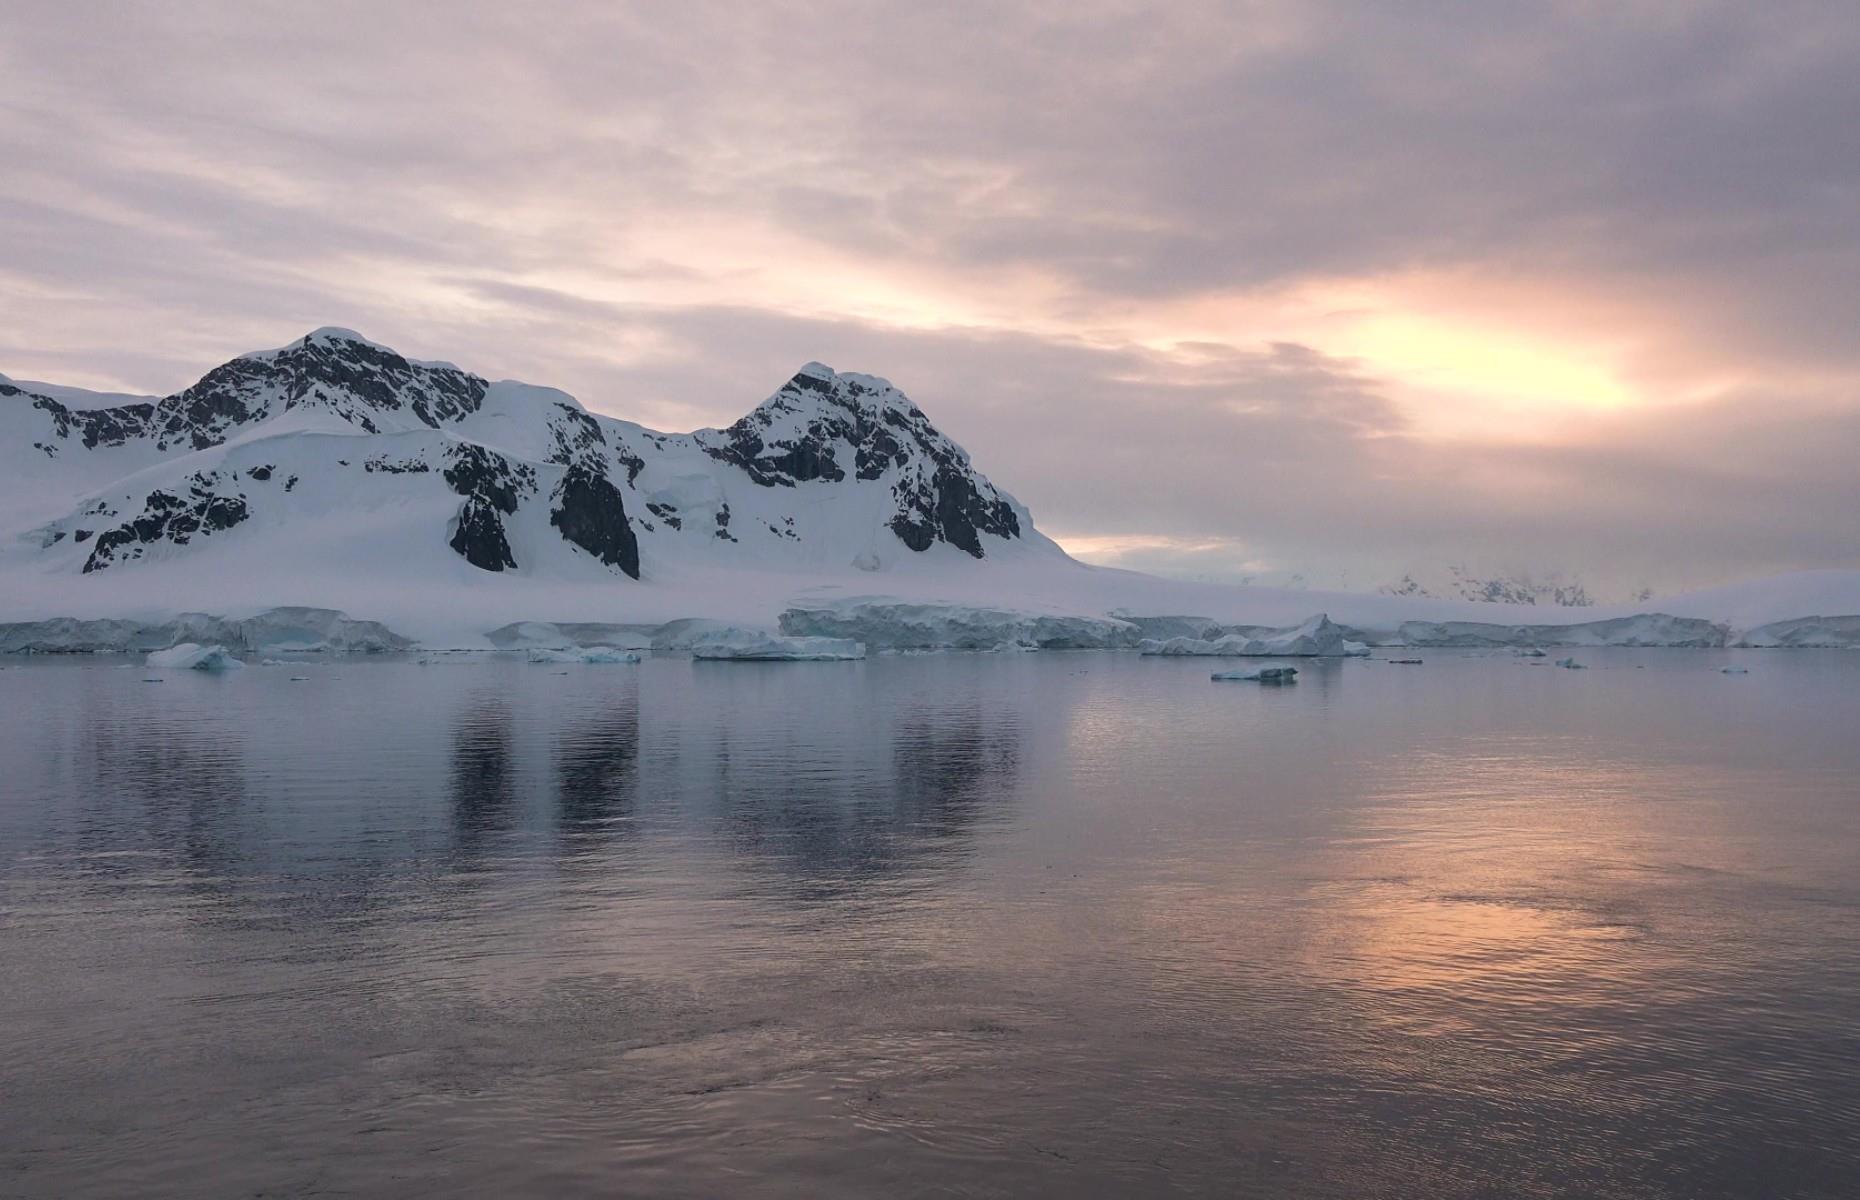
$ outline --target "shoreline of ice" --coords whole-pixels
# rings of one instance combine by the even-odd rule
[[[1383,631],[1340,624],[1322,612],[1285,627],[1223,623],[1204,616],[1040,612],[1004,607],[906,602],[887,598],[858,598],[785,607],[769,625],[695,617],[658,622],[516,620],[479,634],[425,641],[339,610],[289,605],[238,617],[191,612],[164,619],[60,618],[0,624],[0,654],[145,654],[187,644],[224,647],[233,655],[394,653],[407,651],[524,652],[555,662],[624,661],[650,652],[725,657],[733,640],[763,639],[768,657],[797,657],[796,640],[858,644],[862,655],[961,651],[1110,650],[1160,657],[1359,657],[1378,647],[1492,650],[1539,656],[1547,649],[1634,648],[1741,649],[1860,649],[1860,615],[1811,615],[1764,622],[1742,630],[1725,623],[1655,612],[1585,621],[1522,624],[1470,621],[1403,621]],[[842,645],[817,651],[843,659],[850,654]]]

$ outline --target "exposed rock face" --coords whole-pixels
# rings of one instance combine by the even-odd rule
[[[33,396],[10,384],[0,383],[0,397],[29,397],[32,406],[51,414],[57,439],[77,439],[86,450],[102,446],[118,446],[135,437],[144,436],[149,429],[155,413],[155,405],[142,403],[95,410],[72,410],[51,397]],[[49,454],[56,455],[56,443],[48,441],[40,447]]]
[[[167,444],[185,440],[197,449],[223,441],[231,430],[300,407],[321,408],[371,434],[392,427],[385,417],[399,413],[433,429],[475,410],[483,399],[487,382],[454,367],[417,364],[345,331],[320,330],[281,350],[237,358],[210,372],[191,388],[159,402],[152,429]]]
[[[894,510],[886,525],[911,550],[921,552],[942,540],[979,559],[985,555],[980,533],[1013,539],[1022,533],[1014,505],[972,470],[967,454],[937,430],[914,404],[884,381],[856,375],[840,375],[811,363],[764,404],[719,434],[701,440],[708,455],[741,468],[755,484],[765,487],[792,487],[815,480],[845,481],[849,466],[861,482],[891,478]]]
[[[581,464],[568,469],[556,491],[550,519],[565,539],[579,546],[604,563],[616,567],[635,580],[639,577],[639,555],[637,539],[626,517],[623,499],[619,491],[605,476]]]
[[[495,508],[481,499],[474,497],[468,499],[460,509],[449,544],[452,549],[472,565],[486,571],[499,572],[517,566],[501,521]]]
[[[85,573],[101,570],[116,562],[140,557],[148,546],[165,543],[184,547],[196,536],[205,536],[227,530],[247,519],[248,508],[243,494],[223,495],[215,487],[223,481],[217,474],[198,474],[190,477],[188,492],[176,495],[157,489],[147,494],[141,513],[131,519],[97,534],[91,551],[82,568]],[[79,543],[89,539],[90,530],[79,528],[74,536]],[[117,516],[113,510],[92,510],[92,517]]]
[[[57,438],[78,440],[86,449],[121,445],[133,438],[154,438],[159,449],[199,449],[220,444],[238,430],[298,408],[320,408],[370,434],[413,423],[436,429],[476,409],[483,399],[487,382],[454,367],[413,363],[392,351],[340,330],[319,330],[283,349],[239,357],[211,371],[190,388],[158,401],[87,410],[75,409],[49,397],[31,395],[10,384],[0,384],[0,397],[29,395],[34,406],[50,413]],[[385,418],[397,414],[406,419],[397,423]]]
[[[500,515],[515,513],[521,499],[535,491],[536,484],[534,468],[511,462],[502,455],[476,445],[461,442],[448,451],[449,462],[442,475],[453,491],[464,497],[449,546],[473,565],[490,572],[517,568]]]

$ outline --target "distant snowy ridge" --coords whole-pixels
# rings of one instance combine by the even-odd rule
[[[1597,603],[1580,580],[1565,577],[1560,573],[1519,572],[1481,576],[1461,564],[1446,568],[1446,580],[1422,583],[1413,573],[1404,574],[1398,581],[1378,588],[1380,594],[1426,598],[1455,598],[1481,602],[1536,606],[1573,607],[1592,607]],[[1651,594],[1643,591],[1638,600],[1645,601]]]

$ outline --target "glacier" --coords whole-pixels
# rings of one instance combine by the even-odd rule
[[[858,660],[866,657],[866,646],[854,640],[828,637],[778,636],[757,631],[727,628],[707,630],[690,641],[690,652],[695,659],[706,660],[821,662]]]
[[[1860,615],[1834,617],[1810,616],[1768,623],[1747,631],[1735,643],[1744,647],[1779,648],[1860,648]]]
[[[1139,625],[1119,618],[1052,614],[982,606],[910,603],[868,598],[852,598],[817,607],[790,607],[779,615],[779,627],[785,635],[853,639],[875,649],[993,650],[1007,647],[1045,649],[1120,649],[1135,645],[1142,631]]]
[[[1712,648],[1726,646],[1730,633],[1727,626],[1704,619],[1679,617],[1664,613],[1644,613],[1625,617],[1553,624],[1506,625],[1478,621],[1403,622],[1396,631],[1400,644],[1422,647],[1497,648],[1576,647],[1653,647]]]
[[[240,619],[188,611],[164,620],[54,618],[0,624],[0,653],[130,653],[164,649],[183,643],[220,643],[246,653],[320,652],[325,653],[376,653],[411,649],[416,642],[374,621],[353,619],[340,610],[294,607],[270,608]]]
[[[1189,637],[1177,637],[1164,640],[1146,640],[1138,644],[1140,653],[1155,656],[1311,657],[1362,656],[1369,654],[1368,645],[1349,636],[1350,632],[1331,621],[1327,614],[1320,613],[1291,628],[1246,633],[1236,632],[1212,640]]]

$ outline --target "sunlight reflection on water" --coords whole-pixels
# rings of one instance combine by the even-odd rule
[[[338,661],[217,678],[173,671],[159,688],[104,661],[26,662],[1,674],[0,1028],[9,1118],[0,1132],[0,1194],[510,1193],[1427,1196],[1849,1196],[1860,1193],[1860,751],[1851,735],[1860,654],[1749,654],[1750,676],[1718,676],[1723,654],[1617,651],[1583,674],[1532,669],[1514,659],[1431,653],[1424,670],[1367,662],[1311,663],[1294,689],[1209,685],[1204,665],[1103,654],[922,657],[784,667],[683,661],[556,671],[508,661],[425,668],[394,661]]]

